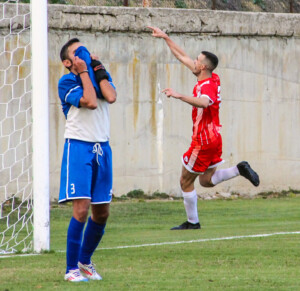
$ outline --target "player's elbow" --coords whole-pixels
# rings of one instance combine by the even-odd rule
[[[199,100],[199,107],[204,108],[204,109],[208,107],[210,104],[210,100],[208,98],[205,97],[197,99]]]
[[[86,100],[83,98],[81,98],[80,102],[80,106],[88,109],[95,110],[97,107],[97,101],[95,100]]]
[[[85,105],[83,106],[89,109],[94,110],[97,108],[97,99],[95,98],[91,98],[93,99],[85,100]]]
[[[88,109],[95,110],[97,107],[97,103],[91,103],[86,106]]]
[[[114,98],[110,98],[108,101],[109,104],[112,104],[116,102],[116,95]]]
[[[112,103],[116,102],[117,96],[116,92],[113,93],[108,96],[107,95],[106,101],[110,104],[114,104]]]
[[[193,106],[200,108],[203,108],[204,109],[208,107],[208,105],[201,103],[199,104],[194,104]]]

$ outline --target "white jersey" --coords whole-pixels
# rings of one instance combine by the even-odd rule
[[[64,137],[67,139],[75,139],[90,142],[105,142],[109,140],[110,134],[110,126],[109,107],[109,103],[103,99],[97,98],[97,108],[93,110],[86,108],[78,108],[74,106],[71,106],[67,114]]]

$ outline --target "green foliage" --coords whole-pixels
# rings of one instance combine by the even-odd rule
[[[173,197],[168,194],[164,192],[155,191],[155,192],[151,194],[147,194],[141,189],[136,189],[129,192],[125,195],[118,197],[113,196],[113,201],[124,201],[128,200],[137,199],[141,202],[145,201],[146,200],[159,200],[164,199],[175,200],[182,199],[179,197]]]
[[[153,199],[169,199],[170,197],[169,195],[163,192],[156,191],[156,193],[155,191],[152,195]]]
[[[264,0],[253,0],[253,3],[260,6],[262,9],[265,9],[265,5]]]
[[[121,201],[125,201],[130,199],[126,196],[128,195],[123,195],[119,197],[117,197],[114,195],[113,194],[112,201],[114,202]]]
[[[262,197],[263,199],[276,198],[296,197],[296,195],[300,194],[300,190],[292,189],[290,188],[289,190],[285,190],[278,192],[279,191],[274,191],[262,192],[257,194],[258,197]]]
[[[146,197],[145,196],[145,195],[144,191],[140,189],[135,189],[137,190],[133,190],[127,193],[127,197],[134,198],[138,199]]]
[[[49,0],[49,4],[67,4],[67,1],[65,0]]]
[[[105,6],[123,6],[123,1],[121,0],[115,1],[117,0],[106,0]]]
[[[175,7],[178,8],[188,8],[187,5],[184,0],[176,0],[175,3]]]

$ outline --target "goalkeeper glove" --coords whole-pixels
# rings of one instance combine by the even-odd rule
[[[107,73],[105,68],[101,62],[97,60],[92,60],[91,62],[91,66],[93,69],[96,79],[96,80],[99,84],[103,79],[109,79],[109,77]]]

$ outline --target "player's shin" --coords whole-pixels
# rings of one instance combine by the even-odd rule
[[[235,166],[230,168],[224,169],[222,169],[215,171],[216,172],[212,175],[211,180],[212,184],[215,185],[216,185],[222,182],[233,178],[239,175],[239,172],[237,167]]]
[[[188,222],[192,223],[194,224],[199,222],[198,216],[197,203],[197,196],[195,188],[193,191],[189,192],[183,192],[182,190],[182,194],[184,199],[184,204],[187,216]]]
[[[79,258],[79,262],[83,264],[90,264],[91,262],[91,257],[100,242],[103,235],[106,224],[98,224],[96,223],[89,217],[86,229],[84,235],[84,237]]]
[[[82,223],[78,221],[73,217],[72,217],[69,225],[67,237],[67,255],[66,253],[67,259],[67,268],[66,273],[73,269],[77,269],[78,260],[82,239],[82,234],[85,223]]]

